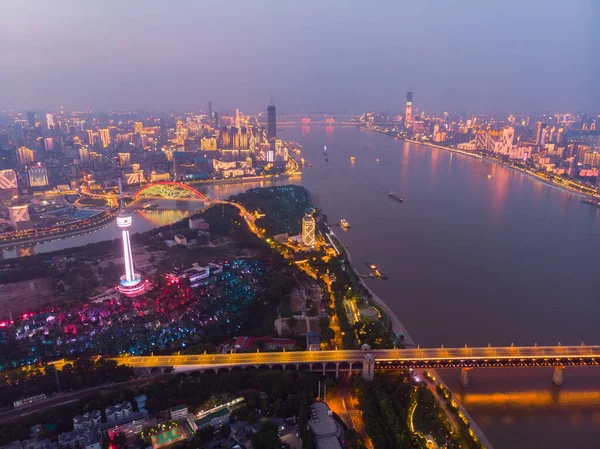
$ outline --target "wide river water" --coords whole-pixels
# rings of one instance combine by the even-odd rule
[[[331,224],[344,217],[353,225],[347,232],[334,227],[344,245],[348,247],[359,271],[364,260],[375,263],[390,277],[387,281],[367,280],[371,289],[389,304],[421,347],[511,345],[600,343],[599,259],[600,255],[600,209],[582,203],[578,196],[541,183],[509,168],[459,154],[402,141],[354,127],[291,127],[280,132],[281,139],[299,141],[304,147],[301,156],[313,166],[305,166],[302,177],[285,182],[301,183],[316,195]],[[469,388],[460,387],[458,372],[442,372],[446,381],[497,449],[534,448],[600,448],[600,368],[565,369],[565,382],[560,388],[551,384],[552,369],[533,369],[492,369],[471,371]],[[45,251],[119,237],[118,229],[113,225],[87,235],[38,245],[34,251]],[[139,232],[186,216],[190,211],[149,211],[143,219],[136,217],[134,227]],[[206,187],[207,196],[222,198],[262,183]],[[403,204],[388,199],[390,189],[404,198]],[[4,251],[4,257],[14,257],[18,250]]]

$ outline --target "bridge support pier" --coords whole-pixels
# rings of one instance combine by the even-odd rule
[[[364,380],[369,382],[373,380],[374,376],[375,359],[373,355],[371,354],[367,354],[364,359],[362,373],[362,377]]]
[[[556,366],[554,370],[552,380],[555,385],[560,386],[562,385],[563,381],[563,375],[564,367],[562,366]]]
[[[461,371],[460,378],[460,382],[463,387],[468,387],[469,381],[469,370],[470,372],[471,368],[462,368]]]
[[[336,362],[336,367],[335,376],[336,380],[339,376],[339,365],[341,364],[337,363]]]

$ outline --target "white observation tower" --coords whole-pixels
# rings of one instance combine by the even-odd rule
[[[135,272],[134,268],[129,230],[132,224],[132,215],[126,211],[124,206],[122,186],[122,180],[120,176],[119,179],[120,211],[116,220],[119,227],[122,233],[123,257],[125,268],[125,274],[121,276],[119,286],[117,287],[120,292],[127,296],[136,296],[146,292],[146,283],[142,281],[141,275]]]

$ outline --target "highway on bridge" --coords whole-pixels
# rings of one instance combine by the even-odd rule
[[[375,359],[377,368],[416,368],[433,367],[437,368],[474,367],[551,366],[565,366],[578,365],[587,366],[600,365],[600,346],[585,346],[538,346],[516,347],[432,348],[400,349],[389,349],[365,351],[357,350],[307,351],[265,352],[189,355],[153,356],[130,356],[115,358],[116,361],[138,368],[171,367],[181,368],[188,367],[200,370],[263,365],[267,367],[308,364],[333,364],[364,362],[366,354],[372,354]]]

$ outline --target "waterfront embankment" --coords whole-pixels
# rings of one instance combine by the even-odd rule
[[[586,193],[569,186],[557,184],[533,171],[521,168],[494,158],[487,157],[474,153],[456,149],[451,147],[436,144],[429,142],[420,141],[412,139],[407,139],[403,139],[408,142],[457,153],[494,163],[501,166],[518,172],[531,177],[536,180],[546,185],[578,196],[584,198],[600,198],[600,193]]]

